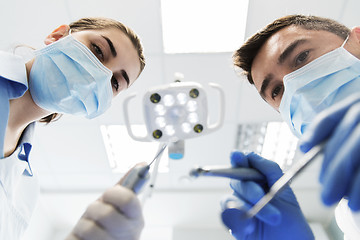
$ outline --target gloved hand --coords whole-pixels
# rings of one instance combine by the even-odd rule
[[[130,190],[120,185],[121,181],[119,183],[104,192],[100,198],[88,206],[85,212],[76,225],[67,240],[128,240],[139,240],[141,232],[144,226],[144,222],[140,202],[135,194]]]
[[[320,181],[322,185],[322,192],[321,194],[323,202],[327,205],[331,205],[342,199],[345,195],[349,200],[348,204],[350,208],[355,211],[360,209],[360,123],[360,96],[358,94],[351,96],[340,102],[325,110],[315,117],[314,121],[309,125],[300,141],[300,149],[304,152],[309,151],[312,147],[327,139],[327,143],[324,147],[324,157],[320,174]]]
[[[303,215],[293,192],[289,186],[284,187],[282,191],[276,195],[274,199],[263,208],[255,217],[250,219],[246,217],[246,213],[269,189],[283,174],[281,169],[275,162],[267,160],[254,153],[250,153],[246,155],[241,152],[233,152],[231,155],[231,162],[234,167],[243,167],[256,169],[266,177],[267,181],[261,185],[252,181],[245,181],[231,180],[230,186],[234,191],[234,196],[228,197],[222,201],[222,219],[225,225],[229,228],[236,239],[257,240],[278,240],[282,239],[303,240],[314,239],[312,232]]]

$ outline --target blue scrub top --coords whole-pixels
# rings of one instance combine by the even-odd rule
[[[34,175],[30,167],[29,158],[30,151],[32,146],[31,141],[35,123],[28,125],[22,134],[16,149],[10,156],[4,158],[4,140],[9,114],[9,100],[20,97],[28,90],[26,69],[23,59],[10,53],[0,52],[0,239],[20,239],[22,235],[25,231],[30,221],[31,216],[35,208],[39,192],[39,188],[38,179]]]
[[[0,115],[0,158],[3,158],[4,154],[3,150],[4,148],[4,141],[6,128],[8,120],[9,112],[9,100],[20,97],[24,94],[28,87],[27,81],[27,77],[25,65],[22,58],[16,56],[12,54],[4,52],[0,52]]]

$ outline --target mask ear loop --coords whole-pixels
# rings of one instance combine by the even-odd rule
[[[347,42],[350,36],[351,35],[347,35],[347,36],[344,42],[342,43],[341,48],[344,48],[344,46]]]

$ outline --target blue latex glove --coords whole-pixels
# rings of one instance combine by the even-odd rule
[[[309,126],[302,137],[300,144],[300,149],[304,152],[309,151],[312,147],[326,139],[328,140],[324,148],[324,158],[320,175],[320,181],[322,185],[322,200],[327,205],[331,205],[346,197],[349,199],[349,207],[353,210],[359,210],[360,208],[360,115],[360,96],[351,96],[327,109],[320,113]]]
[[[222,201],[222,219],[225,225],[230,229],[232,234],[236,239],[257,240],[278,240],[282,239],[303,240],[314,239],[314,236],[301,211],[299,205],[293,192],[289,186],[284,187],[282,191],[253,218],[246,218],[246,213],[269,189],[283,174],[281,169],[275,162],[265,159],[254,153],[245,154],[241,152],[233,152],[231,155],[231,162],[234,167],[244,167],[256,169],[266,177],[267,181],[261,185],[251,181],[244,181],[232,180],[230,185],[234,192],[234,196],[228,197]]]

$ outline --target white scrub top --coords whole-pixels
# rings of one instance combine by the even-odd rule
[[[4,158],[3,147],[6,128],[8,120],[9,110],[9,100],[22,96],[27,89],[27,79],[24,61],[20,58],[8,53],[0,52],[0,240],[15,240],[20,239],[27,227],[36,204],[39,193],[39,186],[38,181],[30,166],[29,156],[32,145],[31,140],[35,124],[35,122],[27,126],[23,133],[16,149],[9,157]]]
[[[339,203],[335,210],[335,215],[336,221],[340,229],[343,231],[344,235],[344,240],[359,240],[360,238],[360,212],[354,213],[356,212],[352,212],[348,206],[348,200],[344,199],[342,199]]]

